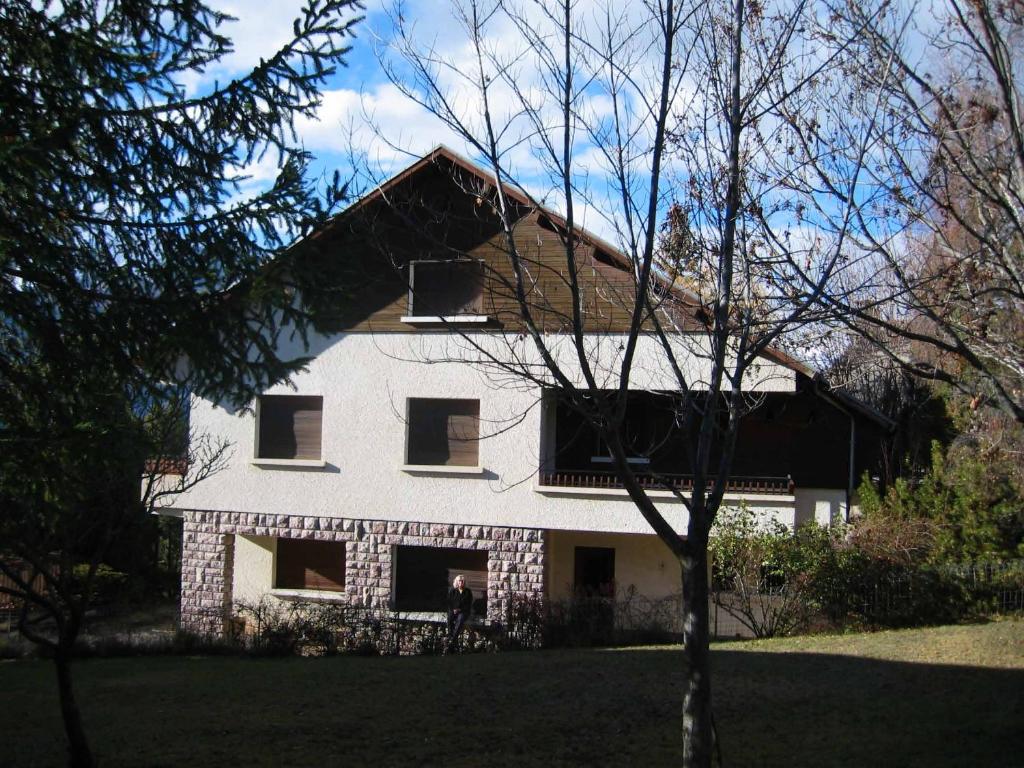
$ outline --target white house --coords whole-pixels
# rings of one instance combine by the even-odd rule
[[[536,353],[518,328],[518,305],[507,294],[500,234],[481,211],[481,197],[493,192],[482,170],[440,147],[334,221],[306,245],[315,258],[338,259],[351,266],[351,277],[331,329],[283,353],[313,356],[307,369],[266,392],[244,411],[196,398],[191,409],[192,430],[230,440],[234,449],[227,468],[178,498],[164,513],[183,516],[182,627],[197,632],[220,633],[235,601],[261,598],[330,600],[413,611],[440,610],[440,597],[453,571],[465,573],[492,619],[500,620],[505,600],[512,592],[562,598],[582,589],[606,594],[632,586],[651,598],[679,592],[679,567],[618,485],[600,441],[553,395],[494,362],[511,359],[528,366]],[[792,526],[811,519],[827,524],[847,514],[852,482],[869,464],[871,419],[854,404],[820,391],[810,371],[782,355],[771,355],[752,373],[748,386],[764,400],[741,431],[728,503],[745,503]],[[631,387],[629,441],[653,488],[687,484],[667,410],[673,384],[651,339],[643,338]],[[511,190],[524,213],[515,232],[536,259],[537,316],[569,370],[571,345],[558,343],[567,298],[557,267],[562,244],[556,215],[530,206]],[[619,254],[596,238],[583,239],[591,288],[598,297],[588,305],[592,358],[612,389],[624,325],[609,297],[623,273]],[[676,530],[685,531],[687,511],[666,489],[650,491]],[[704,367],[697,345],[687,352],[695,382]],[[698,337],[679,332],[680,343],[695,344]]]

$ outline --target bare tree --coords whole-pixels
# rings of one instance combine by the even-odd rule
[[[685,766],[709,766],[713,757],[708,610],[708,538],[729,482],[739,423],[758,403],[757,391],[780,359],[797,365],[778,349],[788,335],[821,321],[821,297],[850,265],[843,227],[818,230],[813,205],[798,198],[793,181],[812,166],[793,149],[798,139],[790,115],[812,111],[842,88],[849,44],[830,33],[816,6],[797,0],[768,7],[749,2],[585,4],[568,0],[519,5],[511,0],[466,0],[453,6],[465,39],[430,40],[400,5],[393,12],[395,36],[382,60],[393,83],[465,141],[493,179],[485,185],[454,178],[499,227],[507,268],[492,275],[516,317],[499,340],[464,333],[447,355],[556,395],[598,432],[610,451],[614,469],[640,514],[679,560],[683,599],[685,674],[682,721]],[[671,373],[669,400],[676,426],[690,436],[681,463],[691,474],[691,483],[662,483],[689,512],[685,532],[674,529],[631,464],[625,433],[629,389],[654,368]],[[544,258],[518,225],[530,214],[541,216],[560,243],[556,262]],[[824,223],[855,217],[862,161],[846,163],[847,205],[830,209]],[[580,222],[596,220],[615,242],[613,247],[585,231]],[[613,344],[596,337],[617,329]]]
[[[872,153],[864,170],[864,195],[872,204],[860,207],[849,236],[850,247],[867,256],[860,270],[846,274],[844,289],[829,297],[847,324],[873,341],[881,352],[917,375],[949,383],[981,401],[990,400],[1024,423],[1024,170],[1024,96],[1021,77],[1024,10],[1019,3],[945,1],[937,4],[843,3],[830,5],[836,31],[857,29],[858,41],[845,96],[836,101],[844,119],[830,121],[830,132],[808,119],[801,122],[799,154],[816,162],[819,212],[844,199],[845,190],[832,184],[852,155],[845,151],[826,166],[813,157],[821,141],[840,147],[866,139]],[[851,118],[869,113],[872,120]]]

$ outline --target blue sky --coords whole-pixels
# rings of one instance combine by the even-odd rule
[[[354,149],[377,180],[388,177],[440,143],[473,158],[474,152],[462,138],[400,92],[389,80],[381,66],[381,56],[396,62],[397,56],[383,53],[395,37],[390,15],[395,0],[369,0],[346,64],[326,84],[317,118],[297,121],[298,139],[317,159],[314,171],[330,172],[337,168],[346,176],[352,167],[350,152]],[[235,53],[185,85],[197,92],[250,68],[286,41],[303,0],[209,0],[210,5],[237,18],[220,30],[234,41]],[[454,15],[453,6],[445,0],[402,0],[403,17],[415,25],[415,43],[429,48],[432,43],[453,66],[444,74],[445,85],[454,94],[465,119],[478,128],[480,108],[472,85],[458,73],[474,69],[472,50]],[[497,82],[492,91],[499,120],[514,126],[504,141],[516,180],[539,199],[561,211],[563,194],[537,158],[537,141],[521,139],[535,129],[516,115],[520,102],[507,86]],[[615,229],[599,212],[615,211],[619,205],[603,205],[599,198],[608,194],[599,157],[595,157],[593,144],[581,132],[576,149],[575,166],[580,189],[575,204],[577,221],[598,234],[613,239]],[[505,62],[512,62],[516,75],[505,79],[527,87],[550,108],[551,98],[540,85],[535,52],[516,34],[509,19],[496,17],[487,29],[488,41],[495,51],[494,81],[503,79]],[[268,156],[251,169],[250,189],[268,183],[276,173],[275,158]],[[587,93],[586,108],[601,117],[600,110],[607,110],[607,99]],[[637,154],[638,178],[642,178],[649,160],[642,148]],[[624,2],[621,13],[635,20],[640,5]],[[581,18],[595,6],[592,0],[580,0],[577,9]],[[637,51],[640,60],[652,54],[649,43]],[[560,126],[557,109],[549,127]],[[539,13],[534,5],[526,4],[527,13]],[[542,28],[543,20],[532,19]]]
[[[382,181],[440,143],[472,158],[474,153],[465,141],[424,109],[407,98],[386,76],[380,59],[396,61],[386,50],[396,37],[389,11],[400,1],[403,18],[415,27],[412,37],[419,48],[434,48],[443,59],[442,84],[457,104],[458,117],[479,133],[481,111],[477,92],[461,73],[473,72],[477,61],[455,14],[459,6],[446,0],[366,0],[365,19],[358,26],[346,64],[326,84],[317,117],[297,121],[298,140],[316,157],[315,172],[352,172],[352,151],[361,156],[360,167]],[[557,99],[545,86],[537,54],[510,19],[499,14],[486,27],[486,47],[493,56],[489,73],[496,122],[509,128],[502,142],[515,180],[548,205],[565,210],[558,177],[545,172],[537,127],[517,113],[523,98],[537,104],[544,130],[558,143],[563,122]],[[641,216],[646,210],[646,187],[650,169],[651,123],[649,107],[660,69],[657,36],[639,0],[576,0],[576,24],[590,24],[581,36],[596,40],[602,35],[601,11],[612,7],[614,36],[627,29],[634,37],[621,54],[636,85],[621,91],[620,116],[636,129],[629,141],[632,200]],[[577,79],[592,78],[580,97],[574,143],[574,205],[578,223],[613,242],[624,244],[617,235],[625,232],[622,199],[609,184],[608,165],[584,127],[606,127],[609,122],[609,98],[600,63],[589,62],[579,59]],[[304,0],[207,0],[212,6],[237,18],[220,30],[233,39],[236,52],[185,86],[198,91],[248,69],[286,43]],[[680,76],[672,111],[690,116],[690,124],[708,145],[698,147],[697,167],[713,172],[725,146],[716,128],[715,108],[699,73],[716,65],[716,51],[706,52],[712,60]],[[689,159],[669,156],[659,208],[662,215],[672,194],[685,193]],[[276,175],[275,158],[269,155],[250,169],[252,188],[267,184]],[[546,21],[538,3],[510,3],[529,17],[530,30],[544,30]],[[807,227],[807,222],[782,221],[780,225],[798,231]],[[760,129],[768,132],[771,122],[765,118]],[[770,171],[773,162],[761,157]],[[712,122],[700,123],[702,114]]]
[[[364,21],[356,27],[357,37],[343,67],[326,83],[317,120],[300,120],[296,126],[300,142],[318,158],[315,170],[329,172],[337,168],[344,174],[351,168],[350,148],[366,153],[371,166],[386,174],[412,162],[412,155],[423,154],[441,142],[463,153],[466,145],[423,110],[400,94],[388,81],[378,61],[378,52],[391,34],[389,18],[381,2],[367,2]],[[190,90],[204,90],[216,79],[222,81],[246,70],[277,49],[287,38],[303,4],[303,0],[213,0],[210,5],[237,18],[220,29],[232,39],[236,51],[217,66],[186,84]],[[433,26],[441,3],[413,2],[408,4],[410,11],[419,14]],[[274,174],[274,158],[268,157],[251,169],[254,183],[266,183]]]

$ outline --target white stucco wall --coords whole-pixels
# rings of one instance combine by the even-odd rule
[[[679,593],[681,588],[680,564],[662,541],[656,535],[626,535],[601,533],[552,531],[547,538],[547,594],[554,601],[571,597],[575,571],[575,547],[602,547],[615,549],[615,581],[617,591],[621,597],[633,585],[638,593],[652,600]]]
[[[795,525],[801,525],[813,521],[824,527],[847,520],[847,502],[845,489],[831,489],[797,488],[795,494]]]
[[[314,340],[312,364],[288,385],[278,385],[269,393],[323,396],[322,468],[253,465],[256,424],[252,410],[235,412],[202,400],[193,401],[192,430],[230,440],[233,453],[227,468],[176,500],[174,507],[188,509],[347,517],[383,520],[418,521],[648,534],[648,527],[625,494],[546,494],[535,491],[541,415],[537,389],[498,371],[457,362],[426,364],[424,360],[463,359],[475,353],[466,341],[443,334],[350,334]],[[482,475],[434,475],[404,472],[406,399],[412,397],[479,398],[482,441],[479,447]],[[644,338],[631,384],[635,388],[671,388],[671,378],[660,364],[654,340]],[[795,386],[793,372],[767,360],[758,372],[757,387],[788,392]],[[475,339],[506,360],[510,349],[529,359],[531,346],[519,339],[481,335]],[[752,506],[794,520],[792,495],[752,501]],[[594,341],[594,360],[615,361],[621,339],[607,336]],[[681,504],[665,498],[658,500],[668,520],[683,532],[688,518]],[[697,356],[689,359],[698,379],[704,365]],[[568,344],[558,346],[560,356],[568,356]]]
[[[276,548],[276,538],[271,536],[257,536],[251,537],[239,535],[235,537],[232,594],[234,601],[255,604],[273,588],[274,563]]]

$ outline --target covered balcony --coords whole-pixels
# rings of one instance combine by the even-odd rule
[[[757,396],[757,407],[742,420],[726,493],[738,496],[792,496],[798,487],[846,489],[850,476],[850,422],[848,417],[807,387],[793,392],[772,392]],[[678,398],[671,393],[631,390],[621,434],[631,464],[642,488],[670,497],[673,491],[690,492],[694,482],[688,447],[696,444],[695,424],[686,424]],[[621,495],[625,493],[606,445],[594,429],[562,400],[553,394],[543,402],[540,461],[537,486],[538,492]]]

